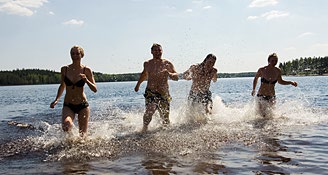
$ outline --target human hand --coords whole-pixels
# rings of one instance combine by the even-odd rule
[[[164,76],[169,76],[170,73],[169,72],[167,69],[162,69],[164,70],[160,71],[160,73],[166,75]]]
[[[87,78],[85,74],[80,74],[81,79],[86,82],[87,80]]]
[[[50,104],[50,108],[54,108],[55,106],[58,102],[56,99],[55,101],[54,101]]]
[[[134,88],[135,92],[138,92],[139,88],[139,86],[137,86]]]
[[[255,94],[255,90],[252,90],[251,95],[254,96]]]
[[[298,83],[297,85],[297,82],[293,82],[292,80],[291,85],[294,85],[292,86],[297,87]]]

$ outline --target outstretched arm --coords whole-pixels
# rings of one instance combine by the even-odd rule
[[[183,79],[187,80],[191,80],[192,78],[192,73],[195,66],[193,65],[191,66],[190,67],[190,68],[183,73]]]
[[[279,84],[284,85],[294,85],[292,86],[297,87],[297,82],[291,81],[286,81],[282,79],[282,77],[280,69],[279,68],[278,82]]]

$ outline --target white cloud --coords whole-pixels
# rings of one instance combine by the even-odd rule
[[[268,12],[261,15],[261,17],[268,19],[266,20],[271,20],[271,19],[284,17],[289,16],[289,13],[288,12],[278,11],[273,10],[273,11]]]
[[[314,35],[314,33],[310,32],[307,32],[303,33],[296,37],[299,38],[304,38],[305,37]]]
[[[71,19],[71,20],[64,22],[63,23],[63,24],[68,25],[79,25],[80,26],[84,24],[84,21],[82,20]]]
[[[1,1],[0,2],[0,12],[3,12],[9,14],[23,16],[30,16],[34,14],[35,12],[32,10],[35,9],[40,8],[43,4],[49,2],[46,0],[3,0]]]
[[[262,18],[266,18],[264,19],[269,20],[276,18],[280,18],[289,16],[289,13],[288,12],[278,11],[273,11],[275,10],[268,12],[263,14],[259,16],[249,16],[248,15],[247,20],[254,20]]]
[[[209,9],[213,7],[211,6],[207,6],[203,7],[203,9]]]
[[[248,18],[246,19],[251,20],[255,20],[259,18],[258,16],[248,16]]]
[[[191,9],[187,9],[184,11],[190,13],[194,10]]]
[[[51,11],[48,13],[51,15],[55,15],[55,13]]]
[[[276,0],[253,0],[249,6],[250,7],[259,7],[272,6],[277,4],[279,2]]]

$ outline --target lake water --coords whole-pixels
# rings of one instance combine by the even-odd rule
[[[193,124],[191,119],[198,119],[203,117],[197,113],[187,114],[187,98],[192,82],[183,80],[176,82],[170,81],[170,89],[173,100],[171,104],[171,126],[166,129],[160,127],[160,118],[156,112],[149,127],[149,133],[142,136],[138,134],[142,126],[142,118],[144,110],[144,103],[143,92],[147,82],[143,83],[138,93],[134,92],[135,82],[97,83],[98,93],[93,93],[86,87],[86,92],[91,110],[88,139],[86,142],[79,141],[77,127],[73,128],[73,138],[69,138],[61,129],[61,109],[64,96],[54,110],[48,107],[55,97],[59,85],[8,86],[0,88],[0,174],[324,174],[328,172],[328,113],[328,77],[284,77],[284,79],[298,81],[299,87],[276,85],[277,103],[273,119],[264,119],[256,115],[254,108],[255,104],[254,99],[251,95],[252,83],[253,78],[233,78],[221,79],[211,85],[214,103],[213,114],[207,117],[208,122],[203,124]],[[7,124],[14,121],[31,125],[31,129]]]

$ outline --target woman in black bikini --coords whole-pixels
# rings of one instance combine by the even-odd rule
[[[72,64],[65,66],[61,67],[61,82],[55,99],[50,105],[51,108],[54,108],[61,96],[66,87],[66,92],[62,112],[62,127],[65,132],[70,131],[73,125],[73,121],[75,117],[75,114],[78,114],[78,118],[79,132],[81,137],[85,137],[87,132],[88,124],[90,113],[89,105],[87,101],[86,96],[84,92],[84,88],[85,82],[93,92],[97,92],[97,89],[92,71],[89,67],[81,64],[81,60],[84,55],[84,51],[82,47],[78,46],[73,46],[70,51],[71,58],[72,60]]]
[[[258,101],[258,112],[264,117],[271,113],[270,112],[275,103],[276,98],[275,97],[275,85],[277,82],[282,85],[292,85],[296,87],[297,86],[297,82],[283,80],[281,75],[281,71],[279,68],[275,67],[278,61],[278,58],[275,52],[274,54],[269,55],[268,60],[268,66],[263,67],[258,70],[254,78],[253,83],[253,89],[251,95],[254,96],[256,91],[255,91],[259,76],[260,78],[261,76],[261,84],[259,89],[257,93]]]

